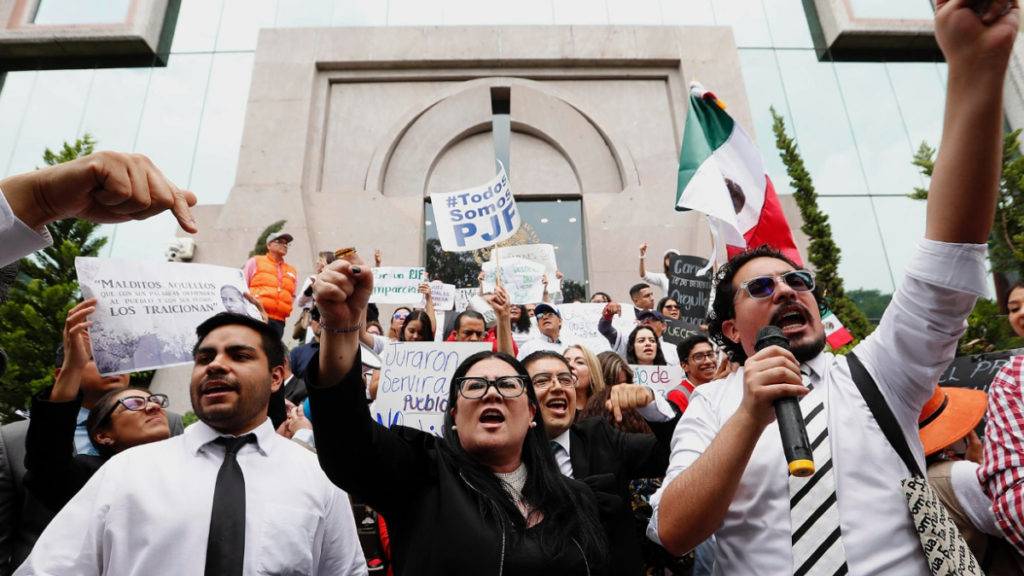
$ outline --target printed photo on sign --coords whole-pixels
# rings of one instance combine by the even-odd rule
[[[195,329],[203,321],[220,312],[233,312],[261,318],[257,308],[245,299],[245,283],[241,269],[199,264],[78,257],[75,262],[83,297],[97,299],[97,308],[90,318],[93,323],[90,334],[95,362],[101,375],[106,376],[189,363],[196,340]]]
[[[457,288],[455,296],[454,311],[459,312],[466,310],[469,306],[471,300],[479,294],[479,288]]]
[[[384,426],[407,426],[440,436],[442,432],[444,416],[448,408],[448,398],[452,375],[461,362],[474,353],[491,349],[491,344],[478,342],[443,343],[429,342],[400,342],[392,341],[387,344],[380,356],[382,364],[376,399],[370,407],[371,416]]]
[[[560,304],[558,308],[562,318],[562,326],[559,339],[567,346],[580,345],[585,347],[595,354],[611,350],[611,346],[607,339],[598,331],[598,324],[602,316],[605,304],[595,303]],[[621,314],[612,317],[612,325],[624,338],[636,327],[635,311],[632,304],[620,304]]]
[[[430,194],[438,236],[443,250],[451,252],[466,252],[488,247],[511,237],[517,232],[521,224],[521,217],[515,203],[508,177],[502,166],[493,180],[481,186],[455,192]]]
[[[680,320],[692,330],[696,331],[704,321],[709,307],[712,284],[712,273],[710,269],[703,275],[697,275],[709,263],[706,259],[694,256],[669,254],[669,288],[667,296],[677,301],[680,307]]]
[[[502,285],[508,293],[511,304],[531,304],[543,302],[544,293],[544,265],[520,258],[500,259],[500,265],[496,266],[493,261],[484,263],[482,267],[484,275],[482,286],[485,293],[489,293],[495,291],[497,274],[499,267]]]
[[[561,292],[561,282],[557,277],[558,268],[554,246],[550,244],[530,244],[495,248],[490,259],[501,261],[511,258],[520,258],[543,265],[549,281],[547,289],[548,294],[555,294]]]
[[[418,291],[419,285],[426,277],[424,267],[406,267],[392,266],[373,268],[374,280],[373,292],[369,302],[380,304],[418,304],[423,300],[422,296]]]

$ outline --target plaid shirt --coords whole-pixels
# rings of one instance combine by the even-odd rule
[[[999,372],[990,386],[983,464],[978,470],[978,477],[987,495],[991,498],[996,522],[1006,537],[1020,553],[1024,554],[1024,393],[1021,385],[1024,366],[1024,356],[1014,356]]]

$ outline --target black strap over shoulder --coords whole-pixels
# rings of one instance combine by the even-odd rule
[[[879,426],[893,448],[903,461],[912,475],[919,477],[924,477],[918,464],[895,417],[873,378],[868,371],[854,353],[850,352],[846,356],[852,378]]]

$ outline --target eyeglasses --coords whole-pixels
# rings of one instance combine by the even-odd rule
[[[709,351],[707,352],[690,354],[689,360],[699,362],[705,360],[714,359],[717,354],[713,351]]]
[[[519,375],[514,376],[504,376],[493,379],[478,377],[462,377],[455,382],[459,387],[460,395],[468,399],[478,399],[486,395],[488,389],[492,387],[504,398],[514,398],[522,395],[525,391],[526,377]]]
[[[403,320],[403,321],[409,316],[409,312],[399,311],[400,312],[395,312],[393,315],[393,319],[398,320]]]
[[[778,280],[784,281],[793,291],[802,292],[812,291],[815,286],[814,274],[807,270],[795,270],[779,275],[772,275],[756,277],[739,285],[740,289],[746,291],[751,298],[758,299],[769,298],[774,294]]]
[[[119,404],[129,411],[140,411],[145,409],[147,405],[151,402],[156,404],[162,408],[167,408],[169,401],[167,395],[161,394],[154,394],[147,397],[137,396],[129,396],[118,400],[116,404]]]
[[[556,383],[563,388],[570,388],[574,387],[578,379],[573,373],[566,372],[556,374],[546,373],[540,373],[532,377],[532,381],[535,389],[546,389],[555,385]]]
[[[546,317],[555,317],[558,315],[553,312],[543,312],[539,314],[534,315],[538,321],[539,321]]]

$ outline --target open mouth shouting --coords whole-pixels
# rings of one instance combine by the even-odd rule
[[[810,316],[804,306],[798,303],[790,303],[780,307],[772,317],[771,323],[781,329],[784,335],[791,338],[802,333],[806,328],[810,326]]]
[[[563,395],[547,399],[544,404],[545,409],[552,418],[559,419],[567,417],[569,413],[569,403],[567,398]]]
[[[224,401],[232,394],[237,394],[238,388],[236,384],[223,379],[210,379],[200,385],[200,397],[204,402],[215,403]]]
[[[479,421],[484,429],[489,430],[495,430],[501,427],[505,423],[506,419],[504,412],[497,408],[491,407],[483,410],[480,414]]]

